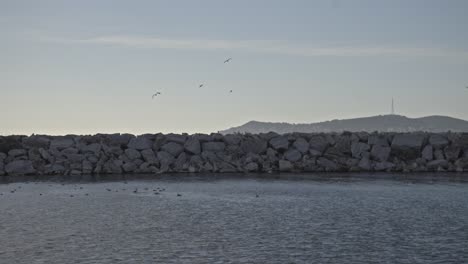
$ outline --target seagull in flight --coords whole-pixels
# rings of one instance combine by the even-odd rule
[[[200,83],[199,88],[202,88],[204,85],[205,84],[201,84]]]
[[[225,60],[224,63],[227,63],[231,61],[232,59],[233,58],[229,58]]]
[[[153,98],[161,94],[161,92],[156,92],[156,93],[152,95],[152,99],[155,99]]]

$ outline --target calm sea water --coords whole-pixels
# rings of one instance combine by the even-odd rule
[[[0,263],[397,263],[468,263],[468,175],[437,177],[419,175],[412,177],[388,175],[384,177],[351,177],[347,175],[317,176],[310,175],[273,177],[233,175],[197,177],[176,176],[128,178],[76,178],[70,181],[63,181],[59,178],[38,179],[27,182],[23,178],[10,183],[6,177],[0,187]]]

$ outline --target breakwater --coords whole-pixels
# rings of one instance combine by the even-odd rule
[[[73,135],[61,136],[34,135],[30,136],[12,136],[0,137],[0,175],[52,175],[109,174],[132,173],[199,172],[344,172],[360,172],[385,171],[389,172],[468,171],[468,133],[388,133],[344,132],[312,134],[296,133],[281,135],[275,133],[253,134],[192,134],[148,134],[136,136],[129,134],[102,134],[82,136]]]

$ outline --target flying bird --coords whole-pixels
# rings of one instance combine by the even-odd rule
[[[155,99],[153,98],[161,94],[161,92],[156,92],[156,93],[152,95],[152,99]]]
[[[225,60],[224,63],[227,63],[231,61],[232,59],[233,58],[229,58]]]
[[[232,90],[228,91],[231,93],[234,91]]]
[[[202,88],[204,85],[205,84],[201,84],[200,83],[199,88]]]

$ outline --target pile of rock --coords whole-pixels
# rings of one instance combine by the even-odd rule
[[[355,133],[345,132],[340,134],[333,133],[321,134],[305,134],[297,133],[281,135],[275,133],[255,134],[233,134],[229,135],[213,134],[181,134],[148,134],[137,136],[126,134],[99,134],[91,136],[48,136],[44,135],[0,137],[0,175],[55,174],[67,175],[121,173],[208,172],[268,172],[285,171],[305,172],[386,171],[409,172],[440,171],[468,171],[468,133],[454,133],[433,134],[429,133]]]

